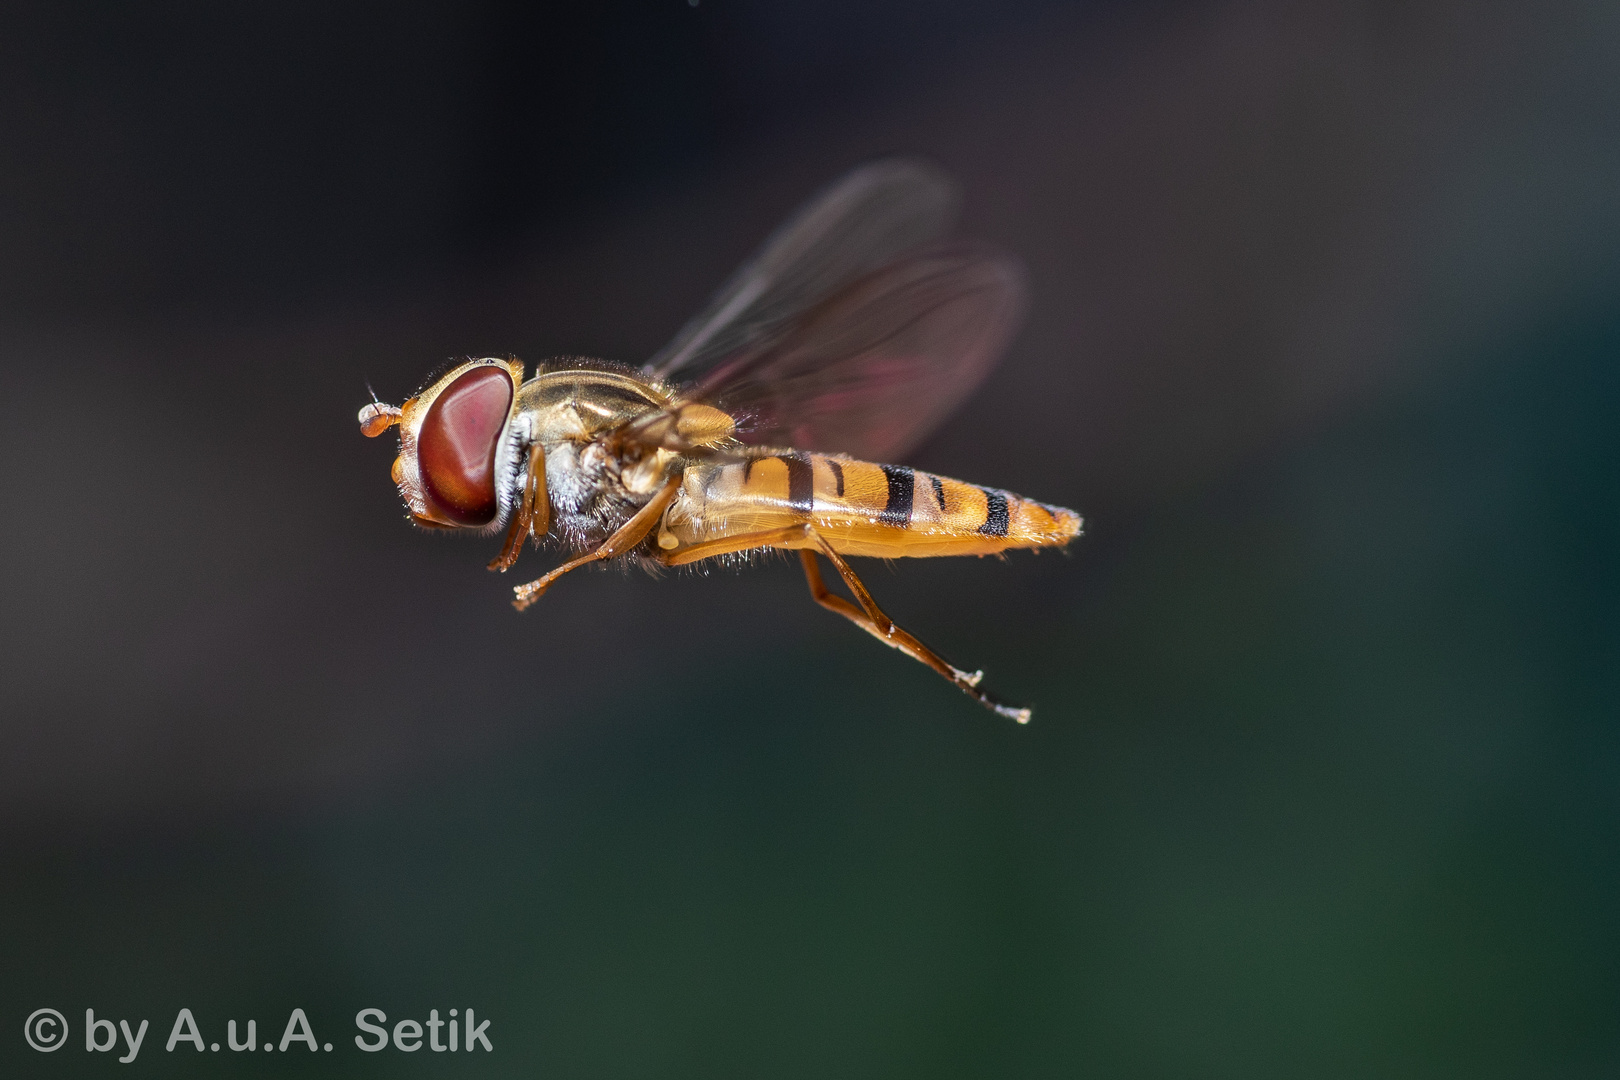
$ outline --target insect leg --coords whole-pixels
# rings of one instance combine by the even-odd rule
[[[859,607],[829,591],[824,584],[813,550],[800,548],[800,554],[812,596],[821,605],[844,616],[881,641],[930,667],[986,707],[1021,724],[1029,721],[1032,710],[1004,703],[977,687],[983,672],[965,672],[954,667],[908,632],[898,627],[883,613],[852,569],[811,526],[806,523],[696,544],[671,554],[654,556],[664,565],[676,566],[724,554],[810,540],[832,562],[860,603]]]
[[[820,605],[845,617],[884,643],[925,664],[986,707],[1021,724],[1028,723],[1032,712],[1029,708],[1013,706],[1000,701],[979,687],[983,672],[965,672],[950,664],[908,632],[897,626],[878,607],[871,595],[843,558],[814,530],[809,530],[818,550],[831,561],[859,603],[859,607],[829,591],[823,581],[814,550],[802,549],[800,555],[812,596]]]
[[[594,550],[567,562],[534,581],[515,587],[514,606],[521,611],[543,595],[553,582],[565,574],[586,564],[620,555],[632,549],[650,533],[679,489],[681,477],[678,471],[668,479],[662,489],[628,521]]]
[[[530,447],[528,470],[521,502],[509,529],[500,555],[487,566],[488,570],[504,572],[514,564],[518,557],[524,537],[532,532],[538,542],[549,530],[549,498],[545,483],[545,465],[543,449],[538,442]]]

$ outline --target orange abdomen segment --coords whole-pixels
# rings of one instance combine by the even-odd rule
[[[787,451],[721,464],[698,464],[687,467],[680,494],[667,512],[658,542],[665,551],[809,523],[841,554],[890,558],[991,554],[1015,548],[1061,546],[1079,534],[1082,520],[1073,511],[1032,501],[998,489],[986,488],[900,466],[883,465],[827,455]],[[809,541],[792,541],[772,546],[804,547]]]

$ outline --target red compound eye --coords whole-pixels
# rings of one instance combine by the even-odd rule
[[[503,367],[483,366],[464,373],[438,395],[425,418],[417,439],[418,461],[426,496],[434,512],[448,521],[464,526],[482,526],[493,520],[498,509],[494,464],[497,445],[508,415],[512,397],[512,379]]]

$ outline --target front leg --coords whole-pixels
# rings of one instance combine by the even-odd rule
[[[678,491],[682,475],[678,472],[669,477],[657,494],[623,525],[594,550],[567,562],[537,580],[515,588],[514,607],[522,611],[544,594],[553,582],[565,574],[589,563],[618,556],[632,550],[651,532]]]
[[[500,555],[487,566],[488,570],[504,572],[516,562],[526,535],[532,532],[538,542],[549,530],[550,506],[545,477],[545,460],[542,446],[536,442],[530,447],[528,469],[520,505],[516,510]]]

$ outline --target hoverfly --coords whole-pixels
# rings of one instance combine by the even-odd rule
[[[1017,262],[977,244],[940,242],[955,217],[955,183],[928,164],[899,159],[869,164],[846,175],[789,219],[672,341],[639,370],[595,359],[553,358],[528,379],[516,358],[466,359],[397,408],[374,400],[358,416],[367,437],[400,427],[400,451],[391,472],[413,520],[421,526],[506,533],[502,552],[488,567],[503,572],[515,563],[524,540],[556,534],[576,556],[514,592],[519,611],[534,603],[564,574],[595,561],[624,558],[666,568],[771,549],[797,550],[814,600],[931,669],[995,712],[1025,723],[1031,711],[1004,703],[980,687],[982,672],[958,669],[884,615],[845,558],[999,554],[1010,549],[1063,546],[1081,532],[1078,514],[1004,492],[889,464],[919,442],[982,380],[1008,343],[1025,307],[1023,277]],[[856,602],[831,592],[822,580],[818,555],[834,566]]]

